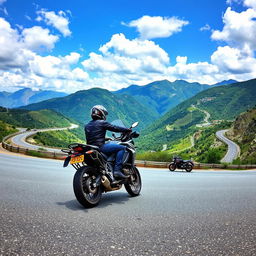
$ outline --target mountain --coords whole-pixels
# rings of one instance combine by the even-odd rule
[[[246,164],[247,163],[251,163],[256,164],[256,105],[251,109],[241,114],[237,117],[227,135],[229,138],[235,141],[239,144],[241,150],[240,159],[241,162]]]
[[[214,84],[213,86],[227,85],[230,84],[237,83],[238,81],[230,79],[231,80],[225,80],[221,82]]]
[[[91,120],[90,113],[91,108],[95,105],[104,105],[107,109],[109,113],[108,118],[109,121],[113,121],[117,119],[121,119],[127,126],[132,124],[133,122],[138,121],[140,122],[140,128],[143,128],[148,125],[159,116],[155,113],[151,113],[146,107],[142,105],[131,96],[129,95],[124,95],[114,94],[104,89],[96,88],[91,89],[79,91],[75,93],[69,95],[65,97],[52,99],[33,104],[28,105],[22,108],[33,110],[48,109],[52,109],[78,121],[83,123]]]
[[[181,102],[189,98],[206,89],[210,88],[210,86],[205,84],[194,83],[190,83],[183,80],[176,80],[175,82],[171,82],[167,80],[161,80],[163,81],[158,81],[148,84],[144,86],[132,85],[128,87],[114,92],[116,94],[125,94],[133,96],[136,100],[142,103],[148,107],[152,112],[156,114],[161,115],[165,113],[169,110],[177,105]]]
[[[197,124],[201,124],[201,128],[205,127],[211,122],[219,122],[216,120],[233,120],[241,113],[253,107],[256,103],[256,79],[233,84],[214,87],[199,93],[195,96],[181,103],[172,109],[146,129],[142,133],[139,139],[139,146],[141,151],[154,150],[161,150],[165,144],[169,148],[172,144],[177,142],[181,139],[191,135],[200,128]],[[209,113],[209,117],[207,117],[207,112]]]
[[[38,111],[30,111],[22,109],[12,109],[0,107],[0,120],[4,122],[13,126],[19,127],[34,128],[38,128],[61,127],[66,127],[70,126],[70,120],[65,117],[61,114],[51,110],[46,110],[46,109]]]
[[[34,103],[52,98],[62,97],[68,95],[65,93],[52,91],[48,90],[44,91],[43,90],[35,91],[29,88],[25,88],[17,91],[13,93],[4,92],[0,92],[0,106],[11,108],[22,106],[29,104]]]

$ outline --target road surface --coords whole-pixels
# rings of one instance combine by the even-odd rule
[[[228,150],[226,154],[222,160],[220,161],[223,162],[230,163],[238,157],[240,152],[240,149],[238,145],[232,141],[225,137],[225,132],[229,130],[221,130],[216,132],[216,137],[226,144],[228,145]]]
[[[76,201],[72,189],[72,180],[74,172],[72,167],[62,168],[62,161],[42,159],[0,153],[0,209],[1,213],[0,224],[0,255],[85,255],[89,256],[122,255],[155,255],[160,256],[165,255],[195,255],[199,256],[234,255],[251,256],[256,254],[256,224],[255,220],[256,208],[256,171],[213,171],[171,172],[166,169],[148,169],[140,168],[143,184],[140,197],[131,198],[124,189],[104,194],[100,206],[90,209],[85,209]]]
[[[78,128],[78,125],[74,124],[71,124],[71,126],[67,128],[58,128],[40,129],[36,129],[19,134],[11,138],[11,142],[16,145],[21,147],[30,149],[37,150],[40,148],[42,149],[43,148],[51,152],[61,152],[61,150],[59,149],[50,148],[43,146],[39,146],[31,144],[27,142],[26,143],[26,138],[31,136],[37,133],[37,132],[54,131],[70,129]]]

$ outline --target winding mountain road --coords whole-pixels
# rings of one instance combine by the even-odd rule
[[[255,255],[256,227],[255,219],[256,205],[256,171],[201,171],[195,170],[191,173],[177,171],[172,173],[165,169],[150,169],[140,168],[143,185],[140,197],[131,198],[124,189],[104,194],[98,207],[90,209],[84,209],[76,200],[72,190],[72,182],[74,171],[73,167],[62,168],[62,161],[19,156],[0,152],[0,214],[0,255],[38,256],[45,255],[77,255],[96,256],[109,255],[116,256],[125,255],[134,256],[155,255],[159,256],[202,255],[223,255],[227,256],[236,255],[250,256]]]
[[[240,148],[237,144],[225,137],[225,133],[229,130],[225,129],[227,130],[221,130],[216,132],[216,137],[223,142],[228,145],[228,150],[226,154],[222,160],[220,161],[223,162],[230,163],[238,157],[240,153]]]
[[[54,131],[71,129],[78,128],[78,125],[72,123],[70,127],[62,128],[57,128],[39,129],[35,129],[31,131],[27,131],[12,137],[11,140],[12,144],[14,144],[18,146],[30,149],[37,150],[40,148],[43,148],[51,152],[62,152],[58,149],[45,147],[46,146],[40,146],[31,144],[26,141],[26,137],[27,138],[37,133],[38,132]]]

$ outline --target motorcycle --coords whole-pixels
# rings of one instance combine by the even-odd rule
[[[176,168],[180,169],[184,169],[188,172],[191,172],[194,166],[194,163],[190,160],[183,160],[182,158],[178,157],[174,157],[172,162],[169,165],[169,170],[171,171],[175,171]]]
[[[103,192],[108,192],[121,189],[123,184],[128,193],[133,197],[139,195],[142,187],[141,178],[139,171],[135,165],[135,156],[136,152],[133,139],[138,137],[140,135],[135,130],[128,133],[122,133],[118,138],[113,134],[113,138],[107,138],[106,140],[114,141],[116,143],[126,146],[126,151],[123,160],[123,173],[129,178],[125,179],[117,180],[113,177],[113,170],[115,162],[115,153],[109,156],[102,153],[97,146],[75,143],[69,145],[67,149],[62,149],[62,152],[69,154],[64,161],[63,167],[67,167],[70,163],[76,170],[73,180],[73,189],[76,197],[80,204],[87,208],[95,207],[100,202]],[[139,122],[135,122],[130,129],[135,128]]]

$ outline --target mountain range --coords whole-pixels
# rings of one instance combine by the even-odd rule
[[[128,95],[124,95],[114,94],[104,89],[96,88],[85,90],[76,92],[65,97],[52,99],[33,104],[28,105],[21,108],[30,110],[51,109],[61,113],[66,116],[74,119],[81,123],[85,123],[91,120],[90,113],[91,108],[95,105],[104,105],[109,112],[108,119],[109,122],[119,119],[121,119],[127,127],[133,123],[133,122],[138,121],[140,122],[140,127],[144,128],[154,121],[158,116],[157,114],[152,112],[139,102],[135,100],[132,96]]]
[[[201,92],[191,98],[184,101],[169,111],[143,131],[142,135],[139,139],[140,148],[145,151],[150,150],[161,150],[166,143],[168,149],[173,143],[177,143],[181,139],[190,136],[201,127],[207,126],[211,123],[220,121],[221,120],[234,120],[239,114],[252,108],[256,103],[256,78],[248,81],[215,87],[209,89]],[[206,123],[206,119],[208,114],[208,120]]]
[[[66,96],[67,94],[65,93],[47,90],[43,90],[35,91],[29,88],[24,88],[12,93],[8,92],[0,92],[0,106],[4,107],[13,108],[22,106],[34,103],[53,98],[62,97]]]
[[[187,82],[183,80],[176,80],[175,82],[171,82],[167,80],[161,80],[163,81],[158,81],[148,84],[144,86],[132,85],[127,88],[124,88],[113,93],[117,94],[130,95],[134,97],[138,102],[141,102],[149,109],[154,113],[159,115],[159,116],[165,113],[172,108],[177,105],[181,102],[193,96],[202,91],[210,88],[210,86],[206,84],[192,83]]]
[[[22,107],[23,108],[31,110],[37,110],[47,108],[57,111],[68,117],[73,118],[82,123],[89,121],[90,117],[90,110],[93,105],[102,104],[109,110],[109,120],[112,121],[116,119],[120,119],[127,125],[135,121],[140,121],[140,128],[144,128],[158,118],[167,111],[185,100],[195,95],[200,92],[213,87],[206,84],[190,83],[182,80],[178,80],[174,82],[170,82],[166,80],[161,81],[157,81],[143,86],[132,85],[126,88],[113,92],[98,88],[80,91],[61,98],[51,99]]]

